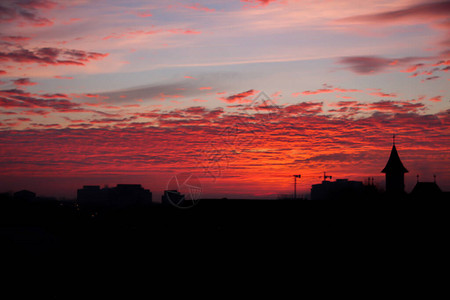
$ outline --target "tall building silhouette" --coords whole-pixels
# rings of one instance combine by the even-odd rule
[[[323,180],[321,184],[316,184],[312,185],[311,190],[311,200],[343,200],[358,199],[363,198],[365,190],[362,182],[358,181],[350,181],[347,179],[337,179],[333,182],[331,181]]]
[[[134,206],[150,205],[152,202],[152,194],[150,190],[144,188],[139,184],[118,184],[117,186],[112,188],[106,187],[101,189],[99,185],[85,185],[82,189],[78,189],[77,194],[77,203],[84,206],[110,208],[124,208]]]
[[[386,179],[386,192],[391,194],[395,194],[404,193],[404,187],[405,189],[404,180],[404,174],[409,172],[403,165],[396,149],[395,142],[395,134],[393,137],[393,145],[388,162],[384,168],[381,172],[385,173]]]

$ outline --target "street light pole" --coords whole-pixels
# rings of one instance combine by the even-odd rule
[[[294,200],[296,200],[296,182],[297,178],[301,178],[301,175],[299,174],[297,175],[293,175],[294,177]]]

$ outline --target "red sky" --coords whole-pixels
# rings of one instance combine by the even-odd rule
[[[0,11],[0,192],[30,189],[41,195],[75,197],[77,187],[90,184],[140,183],[158,198],[172,176],[181,172],[191,172],[201,179],[204,197],[228,197],[275,198],[279,195],[293,193],[293,174],[303,175],[298,182],[299,194],[308,194],[311,184],[319,183],[324,170],[335,178],[346,178],[363,181],[372,176],[379,188],[384,188],[384,174],[380,173],[388,158],[395,132],[399,155],[409,172],[406,176],[406,191],[411,191],[418,173],[422,181],[432,181],[434,173],[442,190],[450,190],[449,69],[449,1],[369,1],[362,7],[358,1],[163,1],[66,1],[32,0],[1,2]]]

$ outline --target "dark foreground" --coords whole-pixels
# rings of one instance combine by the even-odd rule
[[[434,232],[444,224],[445,220],[440,218],[443,212],[440,207],[442,202],[406,202],[368,201],[330,202],[263,200],[204,200],[193,208],[183,210],[168,206],[156,206],[106,210],[78,209],[69,204],[52,203],[4,204],[1,211],[1,226],[0,231],[3,248],[8,254],[17,257],[68,257],[72,259],[113,257],[119,259],[128,255],[135,257],[147,257],[173,254],[174,258],[188,252],[211,254],[218,250],[239,251],[247,246],[262,250],[268,247],[288,248],[293,246],[305,252],[317,252],[330,253],[330,248],[360,241],[359,247],[378,247],[375,241],[398,243],[403,239],[420,238],[432,238]]]
[[[388,260],[407,268],[417,267],[418,261],[416,255],[432,248],[435,254],[444,249],[447,208],[439,201],[370,201],[328,202],[308,201],[204,200],[193,208],[185,210],[161,206],[140,207],[127,209],[98,211],[79,209],[70,204],[52,203],[2,203],[0,235],[3,257],[19,274],[18,281],[30,276],[33,280],[42,276],[51,284],[43,290],[54,298],[64,299],[76,292],[72,289],[55,292],[56,281],[64,287],[75,276],[77,282],[87,278],[91,281],[125,268],[128,272],[120,272],[120,278],[124,279],[133,274],[143,274],[144,278],[150,274],[176,281],[202,270],[203,275],[233,271],[237,277],[247,269],[264,271],[271,266],[282,266],[293,269],[294,274],[318,276],[330,268],[342,269],[351,262],[360,262],[362,268],[374,268]],[[51,277],[45,277],[43,270],[50,271]],[[432,260],[438,257],[426,255]],[[135,268],[141,271],[129,271]]]

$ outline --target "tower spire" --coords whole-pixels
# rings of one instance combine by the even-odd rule
[[[395,143],[395,134],[393,134],[393,144],[391,152],[387,163],[385,167],[381,172],[386,174],[386,191],[390,193],[392,192],[397,193],[401,192],[402,194],[404,191],[404,174],[409,172],[403,165],[398,154]]]

